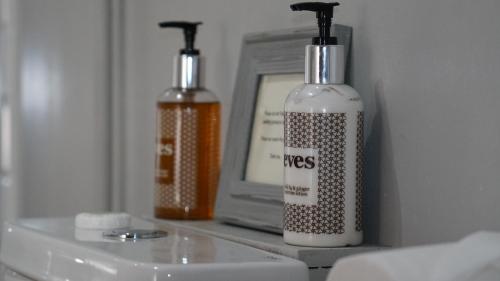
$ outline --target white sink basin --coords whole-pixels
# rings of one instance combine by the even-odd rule
[[[132,229],[159,229],[168,233],[167,237],[132,241],[111,240],[102,237],[102,231],[90,231],[82,232],[74,228],[74,219],[52,219],[26,219],[4,225],[0,253],[0,261],[15,271],[37,280],[78,281],[116,280],[125,281],[159,281],[163,280],[182,281],[218,281],[231,280],[244,281],[248,280],[265,281],[308,281],[308,269],[305,264],[299,261],[221,239],[184,230],[165,224],[159,225],[139,219],[132,219]]]

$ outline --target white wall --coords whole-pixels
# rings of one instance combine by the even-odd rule
[[[368,239],[394,245],[407,245],[455,239],[479,228],[500,230],[500,207],[498,203],[500,196],[500,62],[500,2],[496,0],[467,1],[463,0],[345,0],[338,10],[338,22],[354,27],[353,48],[353,84],[365,100],[368,128],[367,201]],[[207,86],[222,99],[224,134],[227,126],[242,37],[244,33],[315,25],[315,15],[290,12],[288,6],[293,1],[245,0],[154,0],[130,1],[126,2],[125,27],[125,94],[127,98],[127,148],[129,160],[126,164],[126,209],[135,214],[151,213],[153,182],[154,105],[156,96],[171,84],[171,58],[183,44],[181,31],[159,30],[156,25],[161,20],[203,20],[196,43],[208,59]]]
[[[0,15],[1,21],[0,44],[0,87],[1,91],[0,108],[0,201],[0,221],[9,220],[17,217],[21,208],[19,197],[20,193],[19,186],[19,160],[16,153],[19,147],[18,142],[18,133],[17,126],[13,126],[13,120],[18,120],[19,112],[19,97],[16,93],[18,92],[17,57],[17,51],[18,47],[17,40],[17,6],[15,0],[0,0]]]
[[[19,137],[14,158],[19,161],[20,191],[19,200],[22,205],[20,216],[68,216],[83,211],[103,211],[109,209],[109,115],[109,111],[108,16],[108,0],[18,0],[17,5],[17,66],[14,72],[18,79],[18,90],[16,94],[19,104],[13,105],[18,114],[14,120]]]

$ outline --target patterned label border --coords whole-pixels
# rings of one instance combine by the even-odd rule
[[[284,230],[292,232],[322,234],[340,234],[345,232],[345,161],[346,127],[347,120],[346,113],[319,113],[285,112],[285,147],[314,148],[319,149],[318,201],[317,205],[308,206],[300,204],[293,204],[285,203],[284,212]]]

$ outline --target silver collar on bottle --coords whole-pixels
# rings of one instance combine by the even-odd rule
[[[192,89],[201,88],[203,85],[203,79],[202,75],[203,71],[204,59],[198,55],[189,55],[184,54],[176,56],[174,59],[173,80],[173,86],[185,89]]]
[[[305,84],[344,84],[344,70],[345,66],[344,57],[344,45],[306,45],[305,66]]]

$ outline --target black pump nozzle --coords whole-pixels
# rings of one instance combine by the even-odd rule
[[[184,33],[185,41],[185,48],[180,50],[180,54],[197,55],[199,54],[199,50],[194,49],[194,45],[195,37],[198,25],[202,24],[202,22],[193,22],[173,21],[166,22],[161,22],[158,24],[160,28],[179,28],[183,29]]]
[[[316,2],[304,2],[300,3],[297,3],[290,6],[293,11],[312,11],[316,12],[319,30],[319,37],[313,37],[313,45],[336,45],[337,43],[336,37],[330,37],[330,29],[332,22],[334,7],[341,5],[337,2],[330,3]]]

